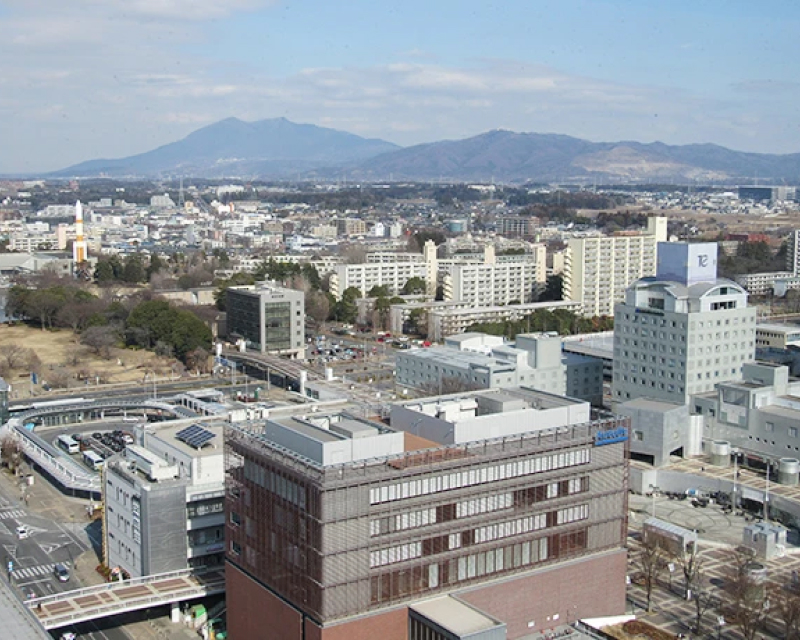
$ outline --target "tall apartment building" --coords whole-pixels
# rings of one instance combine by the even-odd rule
[[[255,285],[231,287],[227,291],[227,331],[230,338],[237,339],[244,339],[248,348],[256,349],[261,352],[298,357],[304,353],[305,341],[304,292],[280,287],[264,282]]]
[[[497,234],[503,236],[515,238],[532,238],[536,233],[540,224],[540,218],[533,216],[502,216],[497,218],[495,225]]]
[[[440,635],[458,626],[458,603],[506,626],[507,637],[514,639],[580,618],[623,613],[625,606],[627,469],[625,455],[628,421],[591,413],[586,403],[520,388],[416,401],[392,408],[392,424],[408,430],[404,433],[345,414],[298,417],[229,425],[226,440],[226,519],[228,628],[233,638],[262,638],[265,629],[279,629],[282,640],[316,640],[462,638],[461,634]],[[419,614],[435,596],[452,605],[452,615],[439,618],[438,634]]]
[[[691,395],[712,390],[717,383],[740,379],[743,364],[755,358],[756,309],[747,305],[747,292],[733,281],[717,278],[717,245],[713,243],[662,243],[659,247],[657,276],[638,280],[626,292],[625,301],[615,307],[613,401],[620,402],[641,397],[683,404],[687,403]]]
[[[340,298],[344,291],[352,287],[357,288],[364,297],[375,286],[386,286],[392,294],[398,294],[409,279],[416,277],[427,280],[428,274],[427,264],[420,262],[374,262],[376,263],[342,264],[334,266],[329,281],[330,291],[336,298]]]
[[[361,236],[366,235],[367,231],[366,221],[355,218],[340,218],[335,221],[337,229],[339,235],[346,236]]]
[[[791,272],[794,276],[800,275],[800,229],[796,229],[789,238],[789,244],[787,254],[787,270]]]
[[[656,274],[656,244],[667,241],[667,217],[650,217],[646,229],[642,234],[570,238],[564,262],[563,279],[563,299],[581,302],[582,315],[591,317],[603,315],[614,316],[614,305],[624,299],[626,289],[636,280]]]
[[[532,302],[538,290],[544,287],[546,280],[546,266],[544,261],[518,261],[520,262],[483,264],[477,263],[456,263],[449,266],[448,273],[443,282],[445,300],[461,300],[477,307],[483,307]]]

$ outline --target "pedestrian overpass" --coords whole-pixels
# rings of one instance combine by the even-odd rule
[[[218,569],[201,571],[190,569],[158,574],[48,595],[28,600],[24,603],[33,615],[45,629],[50,630],[114,615],[193,600],[225,592],[224,568]]]

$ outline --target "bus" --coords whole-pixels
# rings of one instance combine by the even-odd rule
[[[97,471],[101,470],[104,462],[103,458],[99,454],[92,450],[87,450],[83,452],[83,460],[86,465],[93,469]]]
[[[70,454],[77,454],[80,450],[79,443],[70,436],[68,435],[62,435],[58,437],[57,442],[58,446],[62,448],[65,451]]]

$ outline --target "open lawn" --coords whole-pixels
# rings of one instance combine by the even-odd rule
[[[43,330],[20,324],[14,325],[0,325],[0,374],[12,387],[12,399],[30,398],[32,390],[34,396],[44,396],[56,394],[66,389],[80,390],[88,385],[124,383],[151,381],[155,375],[159,381],[179,377],[184,371],[183,365],[173,358],[160,357],[149,351],[111,347],[108,358],[102,358],[87,347],[80,344],[77,335],[68,330]],[[34,369],[38,374],[38,385],[31,385],[30,373]],[[43,388],[46,383],[52,390],[48,392]],[[31,357],[31,350],[39,361]]]

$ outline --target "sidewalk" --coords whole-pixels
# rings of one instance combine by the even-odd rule
[[[0,473],[0,492],[8,498],[12,504],[23,506],[32,513],[56,522],[72,537],[78,539],[85,545],[89,544],[89,549],[73,558],[72,569],[74,580],[73,588],[103,584],[106,580],[95,570],[101,562],[102,544],[101,521],[93,522],[87,516],[88,500],[63,493],[26,464],[22,477],[15,477],[4,468]],[[195,640],[199,637],[197,633],[185,627],[170,622],[168,614],[143,621],[137,614],[127,614],[120,619],[120,628],[134,640]],[[34,485],[23,484],[24,476],[30,473],[34,476]]]

